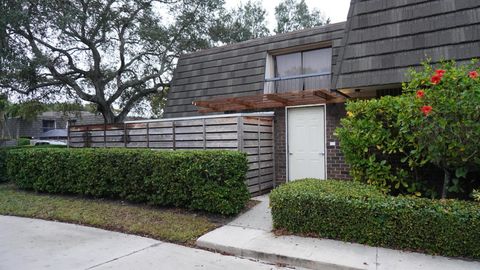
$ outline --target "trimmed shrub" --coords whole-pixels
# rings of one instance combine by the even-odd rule
[[[6,161],[7,152],[6,148],[0,148],[0,182],[6,182],[8,178],[7,179]]]
[[[26,146],[30,145],[30,139],[26,138],[19,138],[17,141],[17,146]]]
[[[245,181],[247,162],[245,154],[233,151],[163,151],[120,149],[25,149],[9,151],[7,163],[8,177],[14,180],[19,188],[57,194],[75,194],[100,198],[124,199],[133,202],[147,202],[153,205],[183,207],[194,210],[200,210],[228,215],[237,213],[244,208],[249,196]]]
[[[7,163],[6,165],[8,152],[11,150],[18,149],[22,149],[43,148],[66,148],[66,146],[56,145],[40,145],[36,146],[24,145],[25,146],[20,146],[8,147],[0,148],[0,183],[2,182],[6,182],[8,181],[7,172]]]
[[[274,228],[286,230],[293,233],[306,234],[314,234],[319,237],[384,247],[415,251],[419,251],[446,256],[480,258],[480,204],[472,202],[453,200],[433,200],[422,198],[402,196],[395,197],[383,194],[380,190],[375,187],[356,182],[351,182],[327,180],[305,179],[280,186],[271,192],[270,196]]]

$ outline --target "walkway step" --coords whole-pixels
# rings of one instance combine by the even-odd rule
[[[457,259],[411,252],[407,252],[383,248],[372,247],[358,244],[332,240],[292,236],[276,236],[270,232],[264,230],[237,226],[228,225],[208,233],[197,240],[197,246],[207,249],[227,253],[238,256],[257,259],[263,261],[291,266],[313,269],[330,270],[351,270],[355,269],[370,270],[436,270],[440,269],[459,270],[480,270],[480,262]]]
[[[213,231],[203,236],[197,240],[197,246],[219,252],[223,252],[237,256],[257,259],[274,263],[313,269],[332,270],[340,270],[375,269],[376,253],[376,249],[361,245],[345,243],[338,241],[307,238],[291,236],[275,236],[271,233],[263,230],[227,225]]]

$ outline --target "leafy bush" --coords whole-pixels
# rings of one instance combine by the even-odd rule
[[[117,198],[135,202],[147,202],[154,205],[184,207],[192,209],[224,214],[235,214],[242,210],[250,195],[244,182],[247,169],[247,162],[244,154],[232,151],[163,151],[119,149],[23,149],[9,151],[7,162],[8,178],[14,180],[18,187],[43,192],[65,194],[75,194],[103,198]]]
[[[25,146],[30,145],[30,139],[24,138],[19,138],[17,141],[17,146]]]
[[[6,164],[7,152],[5,148],[0,148],[0,182],[6,182],[8,178],[7,177],[7,171]]]
[[[341,128],[337,129],[336,133],[340,140],[341,149],[351,169],[350,173],[355,180],[363,182],[380,187],[384,192],[395,193],[417,193],[422,192],[424,183],[415,177],[416,173],[412,172],[411,168],[415,169],[424,165],[425,161],[418,160],[410,154],[415,148],[415,137],[410,131],[409,123],[402,120],[404,114],[412,111],[404,111],[411,101],[407,96],[394,97],[387,96],[377,99],[356,101],[347,103],[348,117],[341,120]]]
[[[395,197],[384,194],[375,187],[356,182],[307,179],[280,186],[272,191],[270,196],[274,228],[302,234],[314,234],[320,237],[377,246],[424,252],[446,256],[454,256],[480,259],[480,207],[478,203],[453,200],[433,200],[422,198],[402,196]]]
[[[441,64],[440,68],[434,70],[432,66],[425,64],[424,69],[418,72],[414,71],[410,73],[411,81],[403,86],[408,95],[413,98],[409,109],[417,112],[417,117],[409,119],[413,135],[417,138],[418,144],[415,154],[434,164],[444,172],[444,177],[442,193],[442,198],[446,197],[448,192],[461,193],[467,191],[468,194],[473,190],[464,190],[470,181],[479,179],[469,179],[468,174],[480,171],[480,145],[478,141],[480,134],[480,78],[476,61],[472,61],[472,65],[458,66],[453,62],[446,62]]]
[[[8,181],[7,172],[7,165],[6,163],[7,159],[8,151],[16,149],[23,149],[44,148],[66,148],[66,146],[56,145],[44,145],[32,146],[28,144],[28,145],[19,146],[13,147],[6,147],[0,148],[0,182],[4,182]]]
[[[394,97],[389,96],[378,99],[363,101],[354,101],[347,104],[347,117],[341,120],[341,126],[336,132],[340,140],[341,149],[351,168],[351,173],[355,180],[374,185],[391,194],[406,193],[435,197],[440,192],[445,199],[448,192],[456,193],[466,198],[474,188],[480,185],[477,180],[480,164],[480,145],[476,141],[480,134],[480,82],[474,60],[471,65],[458,66],[453,62],[445,62],[436,70],[426,62],[422,71],[410,70],[411,81],[403,85],[404,95]]]

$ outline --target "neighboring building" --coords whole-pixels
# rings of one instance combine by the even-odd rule
[[[4,129],[2,131],[2,137],[18,138],[21,137],[27,138],[58,139],[66,132],[67,124],[73,125],[90,124],[98,124],[104,122],[103,115],[84,111],[64,113],[66,112],[48,111],[40,114],[33,120],[26,120],[19,118],[8,119],[7,124],[8,130]]]
[[[347,166],[339,149],[338,142],[333,134],[345,112],[344,101],[353,97],[373,98],[390,94],[399,94],[407,69],[418,66],[427,56],[434,62],[453,59],[461,62],[480,57],[480,0],[352,0],[346,22],[258,39],[192,53],[180,57],[168,97],[165,117],[182,117],[199,115],[203,113],[226,113],[246,111],[275,111],[275,161],[277,182],[282,182],[304,177],[333,178],[338,179],[349,178]]]

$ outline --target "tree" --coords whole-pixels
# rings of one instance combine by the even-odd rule
[[[331,19],[326,19],[318,9],[314,9],[310,12],[305,0],[301,0],[298,2],[295,0],[283,0],[280,4],[275,7],[275,16],[277,23],[277,25],[274,32],[278,34],[318,26],[324,25],[329,23]]]
[[[0,34],[0,89],[28,95],[33,98],[48,98],[59,94],[65,98],[78,99],[95,104],[107,123],[121,122],[134,107],[146,99],[156,95],[161,99],[166,95],[175,61],[181,53],[210,46],[210,41],[207,29],[197,26],[205,25],[222,4],[221,0],[94,0],[50,1],[31,0],[19,1],[8,0],[1,3]]]
[[[241,5],[231,11],[226,11],[224,10],[220,18],[216,20],[210,31],[214,42],[229,43],[234,43],[267,36],[271,34],[267,27],[266,16],[266,11],[262,6],[261,2],[249,0],[245,5]]]

